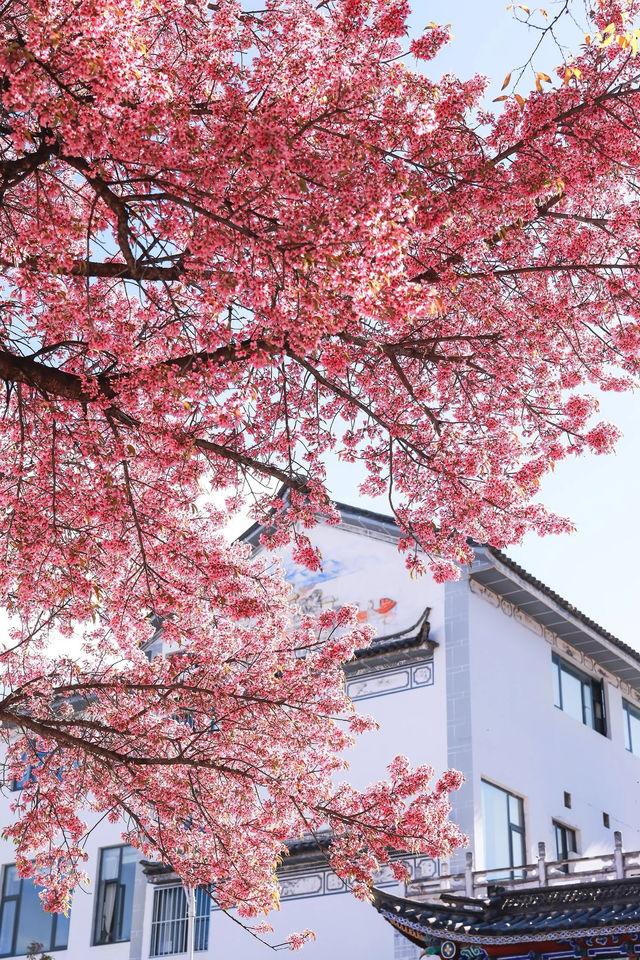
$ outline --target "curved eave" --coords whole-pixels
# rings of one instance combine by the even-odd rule
[[[453,906],[407,900],[378,890],[374,891],[374,904],[379,913],[393,926],[413,941],[423,945],[430,941],[452,941],[456,943],[496,948],[509,944],[565,943],[569,940],[640,933],[640,902],[637,895],[637,880],[630,884],[624,882],[617,884],[590,884],[583,887],[545,888],[532,892],[540,902],[535,910],[526,909],[526,893],[510,898],[507,905],[508,897],[475,901],[462,899]],[[583,900],[576,899],[581,892]]]
[[[591,659],[595,664],[629,684],[636,692],[640,693],[640,658],[637,652],[589,618],[550,588],[534,577],[500,551],[486,546],[475,548],[475,559],[469,578],[510,603],[545,629],[550,631],[573,648]]]

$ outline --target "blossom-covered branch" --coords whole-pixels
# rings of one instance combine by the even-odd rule
[[[567,528],[534,500],[542,475],[567,454],[611,449],[617,431],[592,420],[598,401],[586,388],[625,389],[636,381],[640,355],[640,83],[636,0],[600,2],[587,39],[552,75],[538,74],[530,95],[504,93],[494,114],[484,107],[484,78],[430,80],[402,58],[408,4],[402,0],[267,0],[259,14],[243,11],[237,0],[118,0],[2,0],[0,14],[0,373],[6,388],[0,431],[0,600],[14,624],[0,659],[4,697],[0,704],[12,776],[32,761],[39,773],[20,795],[13,826],[21,870],[45,876],[48,904],[59,909],[80,876],[86,807],[127,821],[127,840],[150,856],[163,858],[188,884],[211,883],[220,904],[254,914],[277,903],[275,869],[289,836],[332,829],[331,863],[364,896],[374,871],[397,850],[445,854],[462,840],[444,816],[455,773],[429,788],[429,771],[393,761],[389,779],[363,792],[332,785],[351,734],[366,728],[344,695],[341,666],[369,638],[347,611],[336,620],[291,625],[287,586],[276,563],[225,541],[221,530],[252,484],[285,483],[292,492],[287,507],[263,485],[253,513],[270,524],[264,542],[275,547],[295,538],[295,559],[314,568],[320,560],[305,532],[321,511],[334,521],[323,465],[327,451],[366,467],[365,493],[387,494],[400,524],[409,567],[447,579],[470,557],[469,537],[501,546],[525,534]],[[448,39],[447,30],[432,25],[411,46],[411,55],[430,60]],[[83,636],[79,659],[50,654],[51,633]],[[170,654],[148,661],[141,648],[160,622]]]

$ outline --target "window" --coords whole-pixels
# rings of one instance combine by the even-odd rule
[[[150,957],[156,957],[179,953],[185,953],[187,949],[187,901],[182,886],[175,885],[155,889],[154,894],[151,933]],[[194,943],[196,951],[208,950],[209,923],[211,904],[206,888],[198,888],[196,892],[195,929]]]
[[[17,956],[26,954],[31,943],[41,943],[44,951],[67,949],[69,920],[67,915],[44,912],[39,897],[39,888],[29,879],[24,880],[19,877],[15,865],[6,865],[3,872],[2,895],[0,910],[0,956],[5,957]]]
[[[526,861],[523,800],[503,789],[483,780],[482,785],[482,799],[485,860],[484,869],[492,871],[502,868],[512,868],[524,865]],[[513,869],[508,869],[499,877],[492,873],[491,880],[513,878],[517,874]]]
[[[124,845],[101,849],[97,888],[96,907],[94,923],[94,945],[99,945],[130,940],[133,897],[135,872],[138,855],[136,850],[129,846]]]
[[[602,734],[606,733],[605,724],[603,691],[601,682],[589,676],[559,657],[554,652],[552,656],[554,684],[554,700],[555,706],[590,727]]]
[[[576,831],[560,823],[553,820],[556,860],[561,861],[565,861],[569,859],[569,853],[577,853]],[[569,870],[568,864],[565,864],[560,869],[567,874]]]
[[[37,774],[34,772],[41,763],[34,765],[30,763],[25,766],[25,772],[22,778],[18,779],[13,779],[11,787],[12,791],[17,791],[22,789],[30,783],[35,782],[37,778]]]
[[[25,772],[21,779],[13,779],[11,790],[16,791],[22,789],[30,783],[37,781],[38,773],[38,769],[42,767],[44,759],[47,757],[47,751],[37,750],[34,741],[31,744],[32,749],[29,754],[25,752],[20,759],[26,762],[28,755],[32,756],[35,762],[30,762],[25,764]]]
[[[627,750],[640,757],[640,710],[623,699],[624,728],[625,732],[625,745]]]

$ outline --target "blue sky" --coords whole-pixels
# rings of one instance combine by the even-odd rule
[[[600,416],[617,424],[624,433],[614,454],[605,457],[587,456],[558,464],[542,485],[541,499],[550,508],[571,518],[577,527],[575,534],[542,538],[530,535],[521,546],[509,548],[509,555],[592,618],[635,648],[640,649],[638,572],[636,567],[640,537],[640,395],[606,395],[602,395]],[[539,35],[514,22],[503,0],[413,0],[411,25],[417,33],[428,22],[451,23],[454,39],[429,70],[431,75],[452,71],[463,77],[482,72],[492,80],[487,97],[497,96],[506,74],[525,62]],[[357,498],[357,477],[351,468],[332,462],[329,477],[333,495],[339,500],[354,502]],[[537,67],[549,73],[560,61],[558,52],[550,43],[539,52]],[[576,50],[584,33],[575,25],[568,22],[562,27],[560,40]],[[523,95],[534,86],[531,72],[520,82]],[[551,19],[562,4],[542,0]],[[385,501],[359,501],[385,513]],[[580,0],[573,0],[577,14],[582,10]]]

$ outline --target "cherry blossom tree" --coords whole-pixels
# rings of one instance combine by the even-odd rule
[[[404,56],[406,0],[268,0],[253,13],[234,0],[4,0],[0,5],[0,373],[5,385],[0,434],[0,600],[12,624],[0,656],[9,777],[32,772],[5,832],[16,841],[19,869],[44,883],[46,906],[62,910],[82,875],[86,810],[125,822],[125,840],[175,869],[187,884],[211,884],[216,902],[250,917],[277,905],[276,868],[291,836],[331,831],[330,864],[364,897],[378,868],[403,850],[446,856],[462,839],[447,817],[447,795],[460,781],[452,771],[431,786],[432,771],[396,757],[385,780],[361,792],[342,781],[343,750],[370,722],[355,715],[342,686],[342,664],[371,639],[350,608],[292,624],[286,583],[272,555],[225,542],[223,525],[253,491],[255,516],[267,522],[266,546],[294,541],[294,559],[313,568],[321,563],[307,532],[320,512],[336,522],[322,465],[328,450],[366,467],[365,493],[385,495],[401,526],[408,567],[446,579],[470,558],[469,538],[500,545],[567,526],[533,501],[541,476],[567,454],[610,449],[617,432],[592,420],[597,403],[588,388],[621,390],[633,385],[640,359],[639,68],[635,2],[597,2],[588,38],[552,75],[538,73],[529,95],[505,93],[492,113],[484,106],[484,78],[432,80],[408,63],[434,58],[449,36],[432,24]],[[169,654],[148,661],[143,646],[160,623]],[[82,637],[78,657],[51,648],[51,637]],[[274,485],[290,490],[286,508]]]

